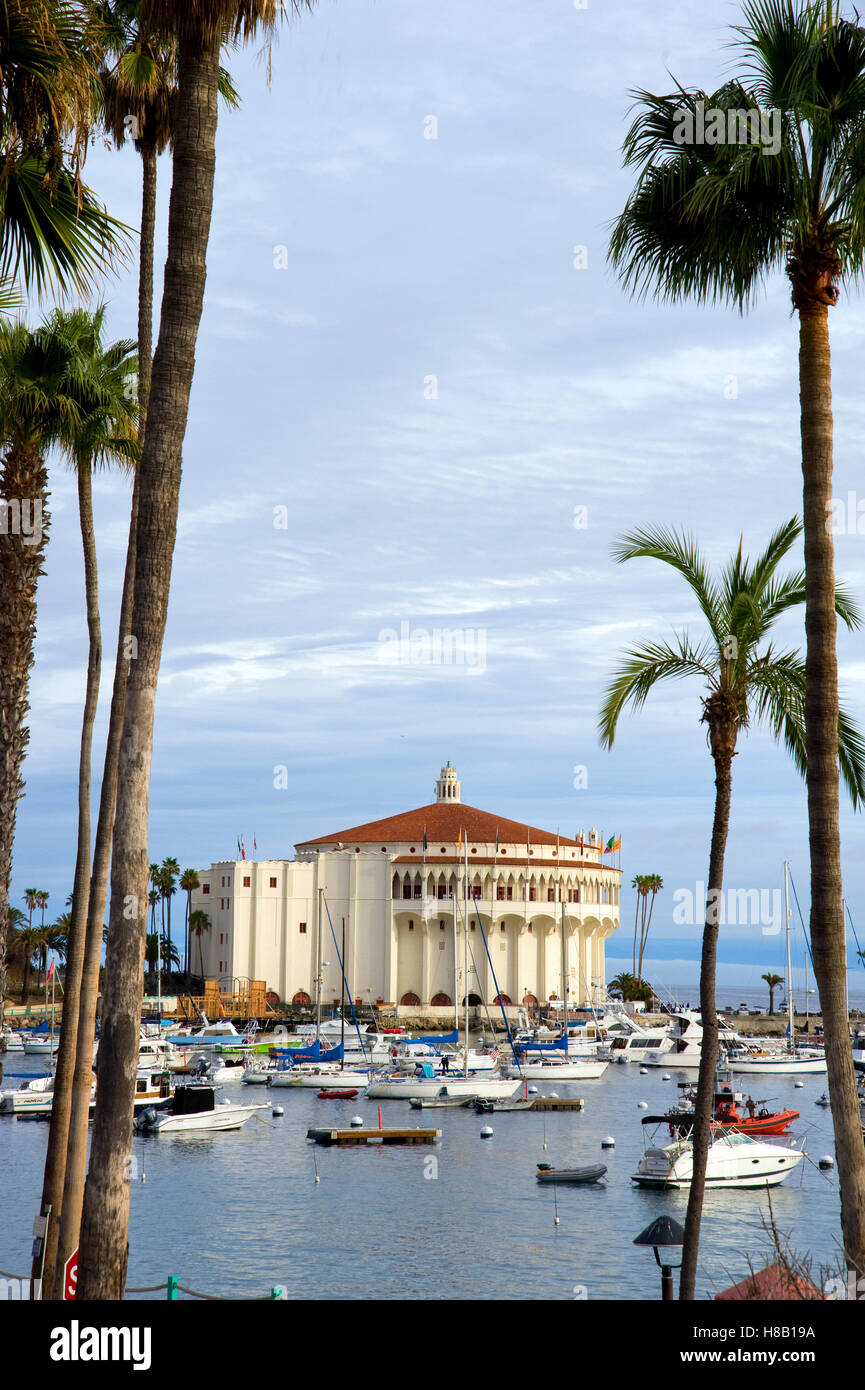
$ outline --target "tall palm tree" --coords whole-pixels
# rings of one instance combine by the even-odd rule
[[[709,630],[700,645],[694,645],[686,634],[631,650],[610,684],[600,716],[601,744],[611,748],[623,709],[640,709],[653,688],[661,681],[697,676],[704,682],[701,722],[705,724],[715,771],[715,799],[702,946],[700,992],[703,1033],[693,1136],[693,1174],[690,1187],[679,1297],[694,1299],[700,1226],[712,1113],[712,1098],[718,1053],[718,1023],[714,998],[719,914],[732,790],[732,766],[740,733],[754,723],[765,723],[786,748],[801,773],[807,773],[805,729],[806,668],[798,652],[779,651],[766,639],[779,617],[805,601],[806,583],[803,573],[777,577],[777,568],[803,530],[794,518],[773,533],[766,549],[752,563],[743,557],[741,545],[717,578],[711,577],[693,538],[660,528],[645,528],[622,538],[613,551],[619,562],[642,556],[657,559],[676,570],[688,585]],[[840,768],[855,807],[865,798],[865,742],[851,720],[841,711],[838,721]],[[860,612],[840,588],[835,595],[837,613],[850,628],[861,626]]]
[[[63,387],[77,407],[56,440],[77,478],[79,517],[84,559],[86,612],[89,643],[87,677],[79,756],[77,846],[63,1012],[43,1186],[43,1214],[51,1213],[43,1250],[34,1257],[34,1277],[43,1276],[43,1298],[52,1296],[70,1124],[82,981],[86,951],[91,847],[91,768],[93,728],[98,705],[102,647],[92,490],[92,472],[113,463],[129,470],[138,458],[135,389],[136,351],[134,342],[124,339],[107,346],[103,339],[106,310],[102,305],[93,312],[55,310],[46,321],[45,330],[63,349],[66,365]],[[87,1054],[89,1104],[89,1079],[92,1054],[92,1041]]]
[[[769,990],[769,1014],[774,1016],[774,994],[776,987],[784,982],[783,977],[768,971],[760,977],[767,983]]]
[[[631,886],[636,891],[635,908],[635,919],[632,958],[632,977],[637,978],[637,946],[639,934],[639,920],[641,908],[645,909],[645,901],[647,893],[645,886],[645,875],[634,875]]]
[[[162,890],[164,902],[167,906],[167,941],[170,949],[172,944],[171,933],[171,901],[177,890],[177,877],[180,871],[178,859],[171,857],[166,857],[162,864]]]
[[[642,972],[643,960],[650,930],[654,904],[658,893],[663,887],[663,879],[659,874],[644,875],[644,880],[647,906],[644,910],[642,919],[637,964],[637,976],[642,980]]]
[[[141,19],[150,32],[176,34],[178,46],[178,95],[166,265],[159,337],[152,368],[147,421],[139,477],[134,604],[138,650],[125,687],[124,731],[119,762],[116,823],[111,864],[111,914],[105,973],[102,1046],[99,1055],[99,1081],[81,1233],[78,1294],[83,1298],[120,1298],[125,1283],[129,1193],[124,1174],[130,1139],[146,916],[148,795],[156,688],[164,634],[176,531],[182,452],[206,276],[206,256],[213,202],[220,51],[227,37],[239,39],[276,24],[286,7],[277,0],[189,0],[182,8],[166,0],[142,0]],[[123,902],[131,897],[139,906],[137,918],[123,916]],[[313,0],[292,0],[293,9],[312,8]]]
[[[190,935],[195,937],[198,943],[199,963],[199,974],[203,977],[203,958],[201,937],[211,930],[211,922],[207,913],[200,909],[196,909],[190,913],[189,922]]]
[[[806,669],[805,724],[811,877],[811,934],[815,972],[823,1008],[828,1076],[836,1143],[845,1256],[850,1267],[865,1275],[865,1161],[846,1006],[846,942],[843,916],[839,818],[838,693],[833,540],[831,526],[833,444],[828,316],[843,283],[853,284],[865,265],[862,131],[865,120],[865,32],[854,9],[853,20],[843,18],[838,0],[747,0],[737,45],[743,57],[743,74],[711,95],[680,87],[669,96],[636,93],[641,108],[623,145],[626,162],[641,169],[637,186],[617,222],[611,244],[611,257],[630,289],[673,301],[692,295],[702,302],[725,299],[745,310],[774,270],[787,273],[799,322],[800,431],[804,497]],[[708,108],[726,113],[742,110],[777,121],[777,139],[705,144],[700,119]]]
[[[186,987],[188,990],[189,978],[189,919],[192,909],[191,899],[193,891],[197,890],[200,886],[199,874],[193,869],[186,869],[182,874],[179,881],[180,889],[186,893],[187,897],[185,912],[184,952],[184,964],[186,979]]]

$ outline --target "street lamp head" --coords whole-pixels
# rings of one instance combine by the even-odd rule
[[[681,1266],[682,1250],[685,1234],[684,1229],[674,1218],[664,1215],[659,1217],[633,1240],[634,1244],[653,1248],[656,1260],[660,1267],[673,1268]]]

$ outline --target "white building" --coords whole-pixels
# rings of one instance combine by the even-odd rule
[[[233,993],[238,979],[261,979],[283,1002],[315,997],[319,908],[322,926],[322,999],[337,1002],[341,991],[340,956],[344,921],[347,984],[355,1000],[446,1010],[464,999],[465,882],[468,871],[469,1003],[520,1003],[561,997],[562,906],[567,944],[568,997],[573,1004],[596,997],[605,979],[605,939],[618,927],[621,871],[607,863],[597,831],[573,840],[462,804],[456,770],[448,763],[436,784],[436,800],[427,806],[296,844],[294,860],[220,862],[203,871],[191,905],[206,912],[212,926],[201,938],[203,973]],[[198,970],[198,943],[192,942],[191,967]]]

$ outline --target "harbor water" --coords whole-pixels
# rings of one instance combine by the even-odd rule
[[[347,1127],[356,1114],[369,1129],[377,1126],[378,1104],[361,1096],[349,1101],[319,1100],[315,1091],[225,1085],[227,1099],[282,1105],[285,1115],[274,1118],[269,1104],[239,1132],[134,1137],[131,1168],[129,1290],[164,1284],[170,1274],[191,1290],[235,1300],[267,1296],[274,1285],[283,1285],[290,1299],[526,1300],[533,1299],[640,1300],[660,1297],[659,1274],[652,1253],[633,1246],[633,1239],[662,1212],[684,1221],[688,1191],[645,1191],[629,1181],[644,1148],[643,1115],[663,1113],[676,1103],[678,1080],[695,1080],[696,1072],[641,1071],[633,1064],[611,1064],[599,1081],[539,1085],[539,1093],[584,1097],[584,1111],[477,1114],[472,1110],[411,1110],[403,1101],[380,1102],[383,1125],[437,1127],[443,1139],[433,1146],[321,1148],[306,1141],[309,1126]],[[811,1257],[812,1275],[839,1269],[839,1204],[836,1171],[819,1171],[817,1160],[834,1152],[830,1112],[814,1104],[826,1087],[825,1075],[801,1078],[745,1078],[736,1087],[775,1108],[791,1106],[801,1112],[790,1133],[805,1136],[808,1157],[770,1198],[777,1229],[799,1257]],[[697,1296],[706,1299],[774,1259],[765,1225],[770,1213],[766,1192],[726,1190],[706,1193]],[[29,1274],[33,1218],[38,1212],[48,1125],[0,1115],[4,1221],[0,1230],[0,1270]],[[603,1186],[541,1186],[534,1177],[538,1162],[574,1167],[601,1161],[609,1168]],[[38,1073],[41,1059],[6,1056],[7,1071]],[[128,1297],[165,1298],[159,1290]],[[615,1138],[615,1148],[600,1148],[605,1136]],[[493,1128],[492,1138],[480,1137],[485,1124]],[[670,1142],[664,1126],[656,1142]]]

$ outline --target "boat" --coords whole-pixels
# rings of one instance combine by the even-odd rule
[[[720,1131],[731,1130],[754,1135],[783,1135],[800,1113],[790,1108],[775,1112],[769,1111],[764,1100],[755,1102],[743,1093],[734,1091],[731,1083],[719,1083],[714,1091],[712,1116],[713,1126]],[[671,1135],[688,1134],[693,1127],[695,1115],[696,1087],[690,1082],[678,1083],[682,1094],[677,1107],[661,1116],[645,1116],[642,1124],[667,1123]]]
[[[50,1115],[53,1104],[54,1076],[50,1075],[26,1081],[15,1091],[0,1092],[0,1113],[13,1114],[33,1114]],[[170,1076],[167,1071],[155,1071],[145,1068],[137,1071],[133,1101],[134,1110],[169,1100],[173,1093]],[[92,1116],[95,1103],[96,1083],[94,1078],[91,1087],[90,1111]]]
[[[141,1133],[168,1133],[233,1130],[242,1127],[257,1110],[268,1109],[267,1105],[239,1105],[225,1100],[217,1101],[215,1097],[215,1086],[206,1083],[177,1087],[172,1100],[166,1108],[160,1110],[152,1106],[143,1109],[134,1121],[135,1129]]]
[[[290,1068],[278,1070],[270,1073],[268,1084],[276,1088],[304,1088],[317,1090],[339,1087],[351,1087],[361,1090],[366,1089],[369,1081],[369,1073],[367,1069],[358,1069],[344,1068],[335,1063],[305,1063]]]
[[[463,1075],[447,1078],[447,1083],[443,1086],[442,1077],[436,1075],[430,1063],[419,1064],[417,1076],[389,1076],[373,1079],[367,1090],[369,1099],[430,1099],[460,1096],[464,1101],[479,1096],[487,1098],[506,1098],[514,1095],[522,1087],[522,1081],[511,1078],[491,1077],[487,1074]]]
[[[532,1110],[534,1106],[534,1100],[524,1098],[520,1099],[501,1100],[485,1099],[480,1097],[471,1102],[478,1113],[495,1113]]]
[[[166,1033],[165,1038],[175,1048],[211,1048],[218,1044],[238,1046],[250,1045],[254,1038],[254,1030],[240,1033],[228,1019],[210,1023],[205,1014],[201,1013],[202,1026],[199,1032],[191,1034],[177,1033]]]
[[[416,1097],[410,1098],[409,1103],[410,1107],[415,1109],[466,1108],[477,1102],[477,1096],[453,1095],[447,1094],[447,1088],[443,1086],[440,1096],[430,1098]],[[484,1103],[492,1105],[492,1101]]]
[[[802,1160],[805,1154],[795,1147],[797,1141],[789,1140],[787,1146],[770,1143],[733,1130],[720,1134],[713,1128],[713,1139],[709,1146],[706,1175],[706,1188],[750,1188],[761,1189],[782,1183]],[[684,1188],[690,1186],[693,1169],[693,1146],[690,1140],[680,1139],[666,1146],[647,1148],[631,1180],[639,1186],[651,1188]]]
[[[543,1184],[591,1184],[600,1182],[607,1172],[607,1167],[601,1163],[572,1169],[556,1169],[547,1164],[542,1163],[537,1166],[536,1176],[537,1181]]]
[[[700,1014],[694,1010],[685,1009],[671,1015],[672,1020],[668,1037],[660,1048],[645,1050],[641,1059],[642,1065],[653,1068],[688,1069],[699,1070],[703,1031]],[[718,1014],[719,1046],[722,1054],[728,1053],[731,1049],[745,1044],[745,1040],[727,1024],[726,1020]]]
[[[815,1104],[821,1107],[829,1107],[831,1103],[828,1094],[824,1092],[815,1102]]]
[[[557,1057],[549,1054],[539,1057],[534,1057],[506,1069],[509,1076],[531,1080],[544,1080],[554,1082],[563,1082],[580,1080],[597,1079],[603,1075],[609,1065],[607,1061],[573,1058],[566,1054]]]
[[[356,1098],[360,1092],[356,1087],[351,1089],[333,1090],[321,1090],[317,1092],[317,1098],[322,1099],[329,1099],[348,1100]]]
[[[276,1068],[272,1065],[260,1060],[251,1061],[246,1064],[240,1079],[243,1083],[249,1085],[268,1085],[276,1072]]]

